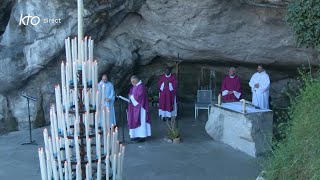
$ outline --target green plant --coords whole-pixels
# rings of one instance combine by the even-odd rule
[[[290,96],[291,102],[288,113],[288,122],[284,125],[283,132],[285,139],[279,142],[275,142],[275,146],[272,157],[265,167],[266,172],[265,179],[277,179],[281,180],[283,179],[287,180],[294,179],[320,179],[320,155],[319,157],[320,149],[320,119],[319,121],[320,113],[320,98],[317,94],[320,88],[320,77],[316,78],[312,78],[307,74],[302,74],[302,81],[303,86],[299,88],[297,96]]]
[[[180,137],[180,133],[178,129],[176,128],[173,129],[168,131],[168,135],[169,139],[173,139],[178,138]]]
[[[299,46],[316,48],[318,51],[320,48],[320,0],[294,0],[289,4],[288,8],[287,17],[286,15],[286,20],[292,28],[293,29],[297,45]]]
[[[174,126],[176,125],[175,121],[175,117],[172,117],[170,122],[168,119],[166,122],[166,124],[168,128],[168,135],[169,139],[173,139],[178,138],[180,137],[180,133],[178,129]]]

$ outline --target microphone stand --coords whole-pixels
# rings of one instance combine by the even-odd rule
[[[27,99],[28,108],[29,122],[29,135],[30,141],[25,143],[20,144],[23,145],[37,145],[37,143],[35,143],[35,140],[32,140],[32,132],[31,132],[32,130],[30,116],[31,116],[30,113],[30,100],[35,101],[36,101],[36,98],[29,96],[25,94],[21,94],[21,96]]]

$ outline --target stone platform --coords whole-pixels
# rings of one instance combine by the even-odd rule
[[[247,107],[247,113],[241,112],[242,106],[241,102],[232,102],[230,103],[225,103],[220,106],[214,105],[211,109],[210,115],[206,124],[205,128],[208,134],[215,140],[220,141],[233,147],[234,148],[246,153],[251,156],[256,157],[265,153],[270,149],[271,145],[272,136],[273,116],[273,112],[270,110],[261,110]]]

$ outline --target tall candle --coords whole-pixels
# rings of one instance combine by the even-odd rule
[[[112,132],[112,136],[111,145],[111,153],[112,155],[115,154],[115,132]]]
[[[89,169],[89,163],[87,163],[86,166],[86,180],[90,180]]]
[[[46,127],[43,131],[44,142],[45,144],[45,149],[47,149],[47,151],[49,146],[48,143],[48,132]]]
[[[110,175],[109,171],[110,167],[110,160],[109,156],[106,156],[106,161],[105,159],[106,167],[106,179],[109,179]]]
[[[71,168],[71,154],[70,143],[70,139],[66,139],[65,142],[66,140],[65,147],[66,155],[66,159],[67,167],[64,168],[67,169],[70,173],[70,177],[65,179],[72,179],[71,176],[72,176],[71,171],[72,171]]]
[[[47,173],[45,159],[44,153],[42,148],[39,148],[38,153],[39,155],[40,167],[42,180],[48,179],[47,178]]]
[[[109,156],[110,150],[110,133],[108,133],[107,136],[107,145],[106,156]]]
[[[51,161],[49,157],[47,157],[47,164],[46,162],[47,168],[47,176],[48,180],[51,180],[52,178],[52,166]]]
[[[78,161],[76,167],[76,180],[81,180],[82,179],[81,172],[81,163],[82,162]]]
[[[62,60],[61,67],[61,84],[62,82],[61,86],[62,84],[62,89],[66,88],[65,87],[66,81],[65,66],[63,61]]]
[[[80,45],[83,39],[83,0],[77,0],[78,14],[78,47],[79,47],[81,46]],[[80,52],[81,52],[81,49],[79,48],[78,50]],[[78,58],[81,59],[82,61],[82,58]],[[82,53],[78,53],[80,54]]]
[[[103,138],[104,150],[104,154],[108,153],[107,152],[107,134],[106,121],[106,117],[105,110],[102,111],[103,120],[102,120]]]
[[[125,150],[124,146],[121,145],[121,149],[120,147],[121,151],[121,155],[122,153],[121,159],[121,163],[120,161],[121,165],[120,168],[121,168],[120,172],[122,173],[120,173],[121,175],[120,179],[122,179],[123,172],[123,168],[124,154]]]
[[[87,61],[88,59],[88,41],[87,36],[85,36],[84,41],[84,61]]]
[[[113,180],[116,180],[116,176],[117,166],[117,156],[115,153],[113,156],[112,171],[113,169]]]
[[[96,154],[98,159],[101,159],[101,136],[99,133],[96,140],[97,145],[96,143],[96,146],[97,150]]]
[[[120,175],[121,173],[121,158],[122,154],[120,153],[119,152],[117,159],[117,179],[122,179],[120,177],[122,176]]]
[[[96,143],[97,145],[97,139],[99,132],[98,118],[98,114],[96,111],[95,116],[95,124],[94,122],[95,126],[95,131]],[[96,145],[96,153],[98,151],[98,147]]]
[[[73,63],[73,78],[72,76],[73,80],[74,87],[76,90],[77,84],[77,64],[75,63]]]
[[[57,165],[57,164],[56,160],[52,160],[53,162],[52,171],[53,169],[53,176],[55,180],[58,179]]]
[[[107,109],[107,113],[106,117],[107,121],[106,119],[107,129],[107,131],[110,131],[110,127],[111,129],[110,124],[111,124],[110,117],[110,111],[108,107]]]
[[[65,174],[64,179],[66,180],[70,180],[69,173],[68,165],[69,166],[67,162],[68,161],[65,161],[64,166],[64,170]],[[71,173],[71,172],[70,171],[70,173]]]
[[[86,143],[87,153],[87,160],[90,165],[91,163],[91,158],[92,160],[91,155],[91,140],[92,142],[91,138],[90,138],[86,140],[87,144]]]
[[[101,180],[101,161],[99,158],[97,165],[97,180]],[[107,178],[106,177],[106,179],[107,179]]]
[[[244,99],[241,99],[242,105],[242,112],[245,113],[246,113],[246,103]]]
[[[96,105],[96,111],[98,112],[100,109],[100,105],[99,101],[100,97],[99,98],[100,95],[98,91],[96,93],[96,102],[95,100],[96,104],[95,107]]]

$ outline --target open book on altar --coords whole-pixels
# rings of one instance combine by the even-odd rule
[[[129,103],[131,102],[130,99],[126,98],[122,96],[116,96],[116,97],[121,99]]]

